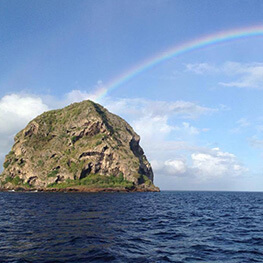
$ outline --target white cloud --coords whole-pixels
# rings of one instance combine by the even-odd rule
[[[64,103],[69,104],[69,103],[80,102],[84,100],[91,100],[96,102],[98,101],[98,97],[104,92],[107,90],[101,85],[103,84],[99,84],[100,82],[98,84],[98,85],[94,90],[93,92],[87,92],[79,90],[73,90],[66,94],[65,95]]]
[[[215,112],[219,110],[201,106],[195,103],[183,101],[175,101],[177,102],[168,103],[166,102],[160,103],[160,106],[164,107],[165,110],[169,112],[170,111],[171,113],[181,117],[193,119],[205,114],[210,114]]]
[[[195,63],[191,64],[186,64],[186,70],[192,72],[196,73],[194,74],[199,74],[201,75],[209,73],[217,73],[218,71],[218,70],[215,66],[208,63]]]
[[[250,122],[245,118],[242,118],[238,120],[237,123],[240,127],[246,127],[250,126]]]
[[[191,124],[187,122],[183,122],[183,127],[185,132],[191,135],[196,135],[200,133],[199,129],[195,127],[190,125]]]
[[[117,114],[123,114],[123,109],[125,109],[126,115],[147,115],[152,117],[157,116],[171,116],[173,115],[180,118],[189,119],[194,119],[199,117],[203,115],[211,114],[218,111],[218,109],[201,106],[196,103],[185,101],[178,100],[174,102],[162,101],[156,101],[141,99],[119,99],[115,100],[108,98],[103,101],[106,107]]]
[[[170,159],[163,162],[157,161],[155,160],[151,161],[152,166],[155,172],[160,172],[166,175],[177,176],[185,176],[188,169],[187,165],[185,161],[181,159],[176,159],[172,160]]]
[[[185,161],[181,160],[166,160],[168,161],[164,161],[166,162],[164,163],[166,167],[169,167],[169,173],[185,174],[184,173],[186,172],[187,168]]]
[[[193,153],[191,156],[193,163],[193,167],[197,172],[198,176],[204,180],[211,178],[220,177],[218,178],[227,177],[232,177],[239,176],[247,172],[247,168],[240,164],[237,159],[235,155],[227,152],[221,152],[219,148],[214,148],[208,153]]]
[[[247,173],[248,169],[240,163],[235,155],[230,153],[221,151],[219,148],[208,149],[202,148],[201,151],[197,151],[190,154],[189,162],[187,163],[184,159],[180,158],[174,159],[169,159],[162,162],[160,161],[153,160],[152,164],[154,171],[158,174],[175,176],[176,177],[189,177],[199,183],[206,181],[212,181],[216,179],[224,180],[241,176]]]
[[[41,97],[46,104],[50,106],[49,107],[53,109],[56,108],[61,108],[66,106],[72,103],[84,101],[82,100],[92,100],[92,101],[100,103],[100,102],[104,102],[104,99],[101,98],[102,95],[106,93],[106,89],[103,83],[100,79],[92,90],[88,92],[84,90],[75,89],[70,91],[70,92],[64,94],[62,98],[59,99],[52,96],[41,96]]]
[[[248,88],[255,89],[263,89],[263,63],[247,63],[229,62],[217,66],[207,63],[203,63],[187,64],[186,67],[187,71],[193,72],[196,74],[212,74],[210,73],[224,74],[224,75],[236,79],[229,81],[223,81],[219,82],[220,85],[228,87]]]
[[[168,120],[166,116],[157,116],[153,117],[147,116],[143,116],[137,120],[133,120],[131,124],[135,131],[143,138],[147,138],[147,142],[148,141],[154,138],[154,137],[158,140],[162,139],[168,135],[172,131],[178,129],[174,126],[172,126],[168,124]]]
[[[263,89],[263,63],[243,63],[229,62],[224,65],[224,72],[230,75],[239,76],[239,78],[233,81],[227,82],[222,82],[220,83],[221,85],[231,87],[246,88]]]
[[[239,133],[243,130],[250,126],[252,124],[246,119],[248,118],[242,118],[237,121],[236,122],[236,127],[235,127],[229,131],[232,133]]]
[[[12,95],[7,95],[0,99],[0,134],[9,135],[23,128],[23,126],[27,124],[31,119],[44,112],[48,110],[48,106],[44,104],[41,98],[28,95],[10,94]]]
[[[5,154],[6,154],[10,151],[13,140],[14,135],[20,130],[24,128],[27,123],[32,119],[38,115],[49,109],[47,105],[44,104],[41,98],[35,96],[27,95],[14,94],[10,94],[5,96],[0,99],[0,133],[1,137],[0,142],[0,163],[3,163],[4,158]]]
[[[65,95],[65,100],[67,104],[69,103],[80,102],[84,100],[88,100],[89,99],[94,100],[95,96],[94,95],[84,91],[77,90],[73,90],[71,91]]]
[[[250,146],[257,149],[262,149],[263,147],[263,141],[262,139],[258,139],[257,136],[253,136],[253,137],[249,139]]]

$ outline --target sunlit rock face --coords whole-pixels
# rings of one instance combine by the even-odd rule
[[[1,176],[2,188],[11,189],[15,187],[42,189],[48,188],[51,185],[66,185],[65,182],[80,181],[92,175],[99,175],[115,178],[132,183],[133,187],[142,190],[158,190],[153,184],[153,174],[151,166],[139,144],[140,138],[128,123],[118,116],[111,113],[102,106],[91,101],[84,101],[80,103],[74,103],[62,109],[50,111],[44,113],[33,120],[21,131],[15,137],[15,142],[10,153],[6,156],[4,164],[4,171]]]

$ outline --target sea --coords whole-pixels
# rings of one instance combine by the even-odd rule
[[[133,262],[222,262],[263,262],[263,192],[197,192],[163,191],[159,193],[44,193],[0,192],[0,262]]]

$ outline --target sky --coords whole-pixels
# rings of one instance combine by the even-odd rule
[[[1,0],[0,5],[0,160],[1,167],[5,156],[11,149],[14,135],[26,126],[30,120],[45,111],[63,107],[71,103],[88,99],[92,99],[129,122],[141,138],[141,144],[148,159],[152,165],[155,177],[153,182],[163,190],[215,190],[238,191],[263,191],[263,109],[262,105],[263,91],[263,34],[254,35],[242,34],[244,36],[193,48],[177,54],[171,51],[194,41],[199,44],[202,39],[224,32],[231,32],[259,27],[263,28],[263,2],[259,0],[223,0],[219,1],[203,0],[103,0],[99,1],[65,0]],[[163,56],[169,51],[174,55]]]

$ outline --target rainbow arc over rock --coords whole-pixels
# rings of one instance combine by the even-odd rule
[[[153,67],[162,62],[180,55],[194,50],[204,48],[213,45],[231,41],[250,37],[263,36],[263,25],[258,25],[250,27],[240,28],[217,32],[213,34],[208,35],[177,45],[159,53],[143,61],[131,68],[124,72],[120,75],[112,79],[105,85],[103,89],[99,90],[96,96],[98,100],[102,98],[106,95],[111,91],[119,87],[128,81],[145,71]]]

